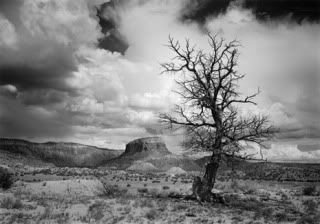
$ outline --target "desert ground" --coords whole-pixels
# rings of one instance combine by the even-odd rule
[[[182,196],[191,194],[192,180],[194,174],[144,173],[103,168],[97,169],[80,168],[26,167],[17,166],[16,170],[15,181],[12,187],[7,190],[1,190],[0,195],[1,204],[0,217],[1,223],[319,223],[320,217],[319,205],[320,201],[319,187],[313,188],[313,186],[319,186],[319,183],[289,182],[284,182],[257,180],[219,180],[216,184],[216,191],[221,193],[225,199],[225,203],[202,203],[195,201],[182,199]]]
[[[0,168],[2,185],[5,179],[3,173],[10,173],[12,183],[10,187],[0,188],[0,223],[127,223],[261,223],[295,223],[299,224],[308,223],[320,223],[320,183],[319,176],[320,164],[266,164],[263,168],[258,164],[242,163],[235,167],[234,173],[222,166],[219,171],[214,191],[224,199],[221,203],[211,203],[192,200],[188,196],[192,194],[192,185],[194,176],[203,174],[200,170],[194,171],[166,165],[166,171],[156,167],[157,164],[166,164],[163,160],[156,162],[155,155],[148,163],[144,156],[123,168],[117,167],[115,161],[111,162],[112,166],[84,167],[75,167],[57,166],[53,163],[32,157],[11,152],[7,150],[0,150],[1,164]],[[128,162],[127,156],[125,160],[114,160],[118,162]],[[185,164],[178,160],[173,164]],[[134,153],[135,157],[139,150],[135,148]],[[148,157],[151,149],[148,149]],[[170,160],[171,166],[174,161]]]

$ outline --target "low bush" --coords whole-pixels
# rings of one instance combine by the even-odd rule
[[[154,198],[159,198],[161,196],[158,189],[154,188],[153,188],[149,190],[149,195]]]
[[[303,202],[304,208],[305,208],[305,212],[309,214],[311,213],[315,213],[317,210],[318,204],[313,200],[307,200]]]
[[[88,213],[89,217],[90,217],[96,220],[97,221],[101,220],[104,216],[104,203],[101,201],[95,201],[97,202],[93,202],[95,203],[91,205],[90,206],[88,209]]]
[[[6,169],[2,167],[0,167],[0,188],[7,189],[9,189],[12,185],[14,181],[13,180],[13,174]]]
[[[115,185],[103,184],[103,191],[101,195],[99,196],[115,197],[122,196],[127,193],[128,190],[126,189],[122,189],[118,187],[120,186]]]
[[[303,189],[303,194],[307,196],[312,196],[316,194],[316,186],[314,185],[310,186],[308,186]]]
[[[52,207],[50,206],[46,206],[43,212],[40,217],[40,220],[49,219],[51,218],[52,214]]]
[[[295,223],[298,224],[316,224],[320,223],[320,215],[306,215],[302,217]]]
[[[276,220],[278,223],[281,222],[289,221],[289,218],[287,213],[285,212],[279,212],[274,215],[274,216]]]
[[[145,217],[150,220],[155,220],[158,214],[157,210],[153,209],[148,210],[145,214]]]
[[[140,193],[148,193],[148,189],[146,188],[139,188],[136,190]]]
[[[167,190],[171,188],[168,186],[163,186],[163,190]]]
[[[262,217],[266,220],[268,220],[273,216],[274,210],[272,207],[264,207],[266,208],[257,209],[255,212],[255,218],[258,219]]]

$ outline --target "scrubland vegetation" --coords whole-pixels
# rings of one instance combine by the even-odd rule
[[[201,170],[206,158],[198,160],[189,158],[168,154],[155,157],[152,151],[157,149],[151,149],[140,154],[123,158],[121,156],[112,163],[97,167],[59,167],[45,160],[3,150],[0,150],[1,161],[0,172],[0,223],[152,223],[245,223],[249,224],[278,223],[316,224],[320,223],[320,166],[315,164],[253,163],[236,161],[233,167],[234,172],[222,162],[213,191],[219,200],[214,202],[198,201],[192,195],[193,177],[202,175]]]
[[[31,172],[17,172],[14,178],[15,182],[11,188],[1,190],[0,197],[0,219],[4,223],[262,223],[320,223],[320,190],[316,183],[267,181],[263,180],[246,180],[224,176],[219,176],[214,192],[224,198],[223,203],[216,203],[198,202],[187,197],[191,194],[193,175],[189,173],[177,175],[171,175],[164,173],[138,173],[134,171],[126,171],[104,168],[97,169],[79,168],[39,168],[33,170],[29,168]]]

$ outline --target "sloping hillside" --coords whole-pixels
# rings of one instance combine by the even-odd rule
[[[0,151],[4,151],[11,154],[20,155],[24,157],[39,159],[46,162],[52,163],[57,166],[82,167],[95,167],[103,164],[109,160],[114,158],[120,155],[124,151],[105,149],[81,144],[73,143],[55,142],[39,143],[35,143],[23,140],[15,139],[0,138]]]
[[[320,182],[320,164],[287,163],[268,162],[256,161],[252,161],[236,160],[235,158],[233,165],[233,169],[235,172],[235,177],[242,179],[266,180],[289,181],[314,182]],[[230,176],[231,170],[232,169],[230,161],[228,163],[225,157],[219,167],[218,176],[222,177],[222,178]],[[211,160],[209,156],[198,159],[194,161],[204,169],[205,164]]]

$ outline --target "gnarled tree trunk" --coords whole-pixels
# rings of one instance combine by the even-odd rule
[[[198,176],[194,178],[193,187],[193,195],[200,201],[216,201],[217,197],[211,192],[213,187],[215,183],[217,173],[220,163],[221,159],[221,155],[212,155],[210,162],[206,164],[204,176],[202,178],[198,177]]]

